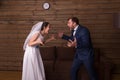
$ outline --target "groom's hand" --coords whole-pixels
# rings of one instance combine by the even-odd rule
[[[76,38],[74,38],[74,41],[70,40],[68,42],[67,46],[70,47],[76,47],[77,43]]]
[[[63,34],[63,32],[59,32],[58,35],[58,37],[62,38]]]

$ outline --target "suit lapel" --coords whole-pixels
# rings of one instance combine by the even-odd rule
[[[81,28],[79,25],[76,31],[75,36],[78,36],[76,35],[80,32],[80,28]]]

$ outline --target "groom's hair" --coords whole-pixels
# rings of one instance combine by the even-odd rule
[[[79,19],[76,17],[72,17],[67,20],[71,20],[70,19],[78,25],[79,25]]]
[[[49,24],[49,22],[43,22],[41,29],[41,32],[44,28],[45,27],[46,28]]]

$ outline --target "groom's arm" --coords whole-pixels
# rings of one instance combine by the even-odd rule
[[[63,35],[61,38],[68,41],[72,38],[64,34]]]
[[[60,38],[68,41],[71,40],[73,40],[71,36],[66,36],[68,35],[63,34],[63,32],[59,32],[58,35]]]

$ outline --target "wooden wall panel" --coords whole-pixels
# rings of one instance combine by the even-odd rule
[[[113,74],[113,80],[115,80],[119,79],[119,77],[115,78],[115,77],[120,75],[120,29],[113,26],[114,24],[113,18],[114,13],[119,13],[120,11],[120,0],[68,0],[70,1],[64,0],[47,0],[50,3],[51,7],[49,10],[43,10],[42,5],[46,0],[0,0],[0,50],[0,70],[5,70],[7,67],[7,70],[14,69],[21,69],[22,63],[22,58],[24,53],[22,48],[24,41],[30,30],[33,25],[39,21],[47,21],[51,23],[51,27],[50,34],[57,34],[58,31],[63,31],[67,34],[69,35],[70,31],[66,25],[67,21],[68,18],[72,16],[76,16],[80,19],[80,23],[85,26],[90,30],[92,40],[94,47],[100,48],[102,53],[100,53],[110,58],[115,65],[115,68]],[[66,42],[60,39],[58,39],[58,40],[47,43],[46,46],[65,46]]]

